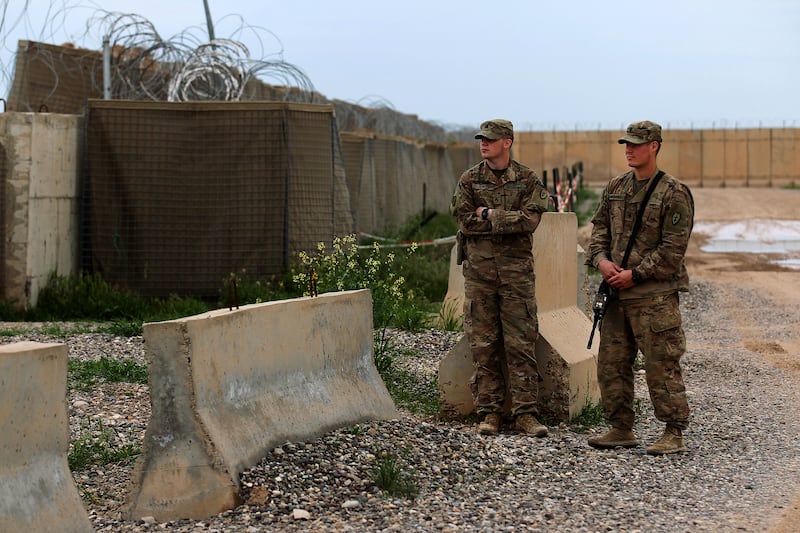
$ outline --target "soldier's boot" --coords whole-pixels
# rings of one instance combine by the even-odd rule
[[[653,455],[660,455],[683,452],[687,451],[682,434],[681,429],[668,424],[662,437],[657,441],[646,448],[646,453]]]
[[[593,437],[588,439],[589,446],[600,449],[606,449],[618,447],[633,447],[638,445],[639,443],[635,434],[632,430],[627,430],[613,427],[603,435]]]
[[[515,429],[521,432],[538,437],[545,437],[548,433],[547,427],[539,422],[532,414],[523,414],[516,417],[515,422]]]
[[[501,421],[501,415],[496,413],[490,413],[485,416],[483,421],[479,424],[478,429],[478,433],[482,435],[498,435]]]

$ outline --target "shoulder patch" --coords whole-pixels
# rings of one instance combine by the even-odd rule
[[[542,189],[540,192],[540,198],[543,199],[543,200],[548,198],[548,193],[546,190]]]
[[[678,224],[680,222],[681,218],[681,214],[678,212],[674,212],[672,215],[672,225],[674,226]]]

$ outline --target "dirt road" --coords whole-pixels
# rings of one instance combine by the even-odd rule
[[[769,363],[788,372],[792,379],[786,386],[800,387],[800,312],[796,311],[800,306],[800,270],[790,270],[770,263],[771,255],[756,253],[705,253],[700,248],[708,239],[705,235],[694,232],[687,255],[687,267],[692,278],[714,281],[728,294],[734,310],[733,315],[741,331],[744,347],[763,356]],[[693,188],[696,209],[694,222],[721,221],[737,221],[752,219],[800,220],[800,190],[770,189],[713,189]],[[789,323],[777,324],[765,324],[758,322],[758,309],[736,308],[736,289],[742,285],[747,285],[761,292],[769,305],[780,305],[795,311]],[[787,533],[798,530],[800,522],[800,493],[791,508],[785,511],[778,526],[771,531],[774,533]],[[773,335],[779,329],[783,335]]]

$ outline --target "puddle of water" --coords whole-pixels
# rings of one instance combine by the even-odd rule
[[[796,270],[800,270],[800,259],[784,259],[780,260],[775,260],[770,262],[787,268]]]
[[[800,221],[793,220],[752,219],[734,222],[699,222],[695,224],[693,231],[710,237],[708,241],[701,249],[706,252],[713,253],[735,252],[740,253],[767,253],[793,256],[792,252],[800,251]],[[790,258],[773,260],[772,263],[795,269],[800,269],[800,259]]]

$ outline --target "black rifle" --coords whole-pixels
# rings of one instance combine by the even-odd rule
[[[587,350],[591,348],[592,343],[595,332],[598,325],[602,320],[606,311],[611,288],[607,282],[603,280],[598,288],[592,308],[594,315],[593,320],[593,324],[587,346]]]
[[[604,279],[599,286],[593,305],[594,319],[592,328],[587,346],[590,350],[597,324],[601,323],[608,305],[608,301],[611,296],[612,288]],[[625,268],[633,246],[635,237],[640,227],[643,214],[652,193],[664,173],[663,171],[659,171],[653,179],[640,205],[622,261],[621,268]]]

